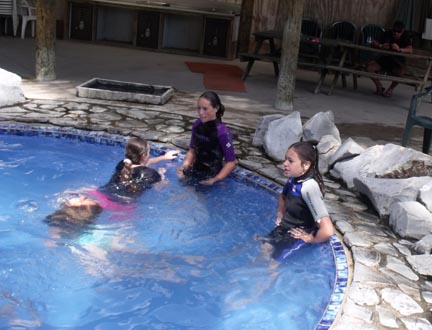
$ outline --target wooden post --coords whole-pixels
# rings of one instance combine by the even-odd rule
[[[241,6],[240,19],[238,35],[238,52],[248,52],[250,43],[252,23],[253,20],[254,0],[243,0]]]
[[[282,48],[280,64],[280,71],[277,86],[277,92],[275,104],[275,108],[279,110],[289,111],[293,110],[293,104],[295,87],[296,73],[300,40],[304,0],[281,0],[279,4],[279,11],[284,10],[287,14],[287,20],[284,27],[283,33]]]
[[[55,67],[56,59],[55,53],[56,31],[56,0],[36,0],[36,69],[35,67],[36,75],[36,79],[42,81],[56,80],[56,71]]]

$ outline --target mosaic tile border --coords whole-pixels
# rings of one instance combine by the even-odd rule
[[[36,136],[40,135],[58,138],[77,139],[82,142],[124,146],[126,144],[128,137],[103,132],[87,131],[78,129],[14,124],[2,124],[0,127],[0,135],[17,135]],[[347,260],[342,243],[336,235],[333,235],[330,241],[335,262],[336,274],[331,296],[327,306],[315,330],[329,330],[337,316],[342,305],[348,284],[349,269]],[[232,172],[235,176],[248,182],[270,190],[279,195],[282,190],[281,186],[255,174],[247,170],[238,167]],[[150,147],[155,154],[159,155],[170,149],[166,146],[150,143]],[[186,154],[183,151],[179,158],[181,162]]]

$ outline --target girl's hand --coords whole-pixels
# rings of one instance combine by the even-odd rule
[[[289,232],[292,238],[300,239],[307,243],[309,243],[313,242],[314,238],[315,237],[311,234],[306,233],[303,229],[297,228],[295,228],[289,231]]]
[[[180,151],[178,150],[169,150],[171,151],[167,151],[164,155],[164,159],[167,160],[172,160],[174,159],[179,155]]]
[[[278,217],[275,222],[276,227],[277,226],[280,226],[282,221],[282,220],[283,219]]]
[[[177,176],[181,179],[183,179],[185,176],[184,171],[183,173],[184,167],[185,166],[179,166],[178,168],[177,166],[176,172]]]
[[[205,185],[213,185],[217,180],[214,178],[209,178],[211,179],[204,180],[199,182],[200,184]]]

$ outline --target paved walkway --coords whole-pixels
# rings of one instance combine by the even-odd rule
[[[59,41],[58,61],[59,80],[44,84],[30,79],[24,80],[24,92],[29,101],[21,106],[0,109],[0,124],[21,122],[105,131],[122,135],[139,134],[151,140],[174,145],[185,149],[190,135],[191,124],[196,117],[194,108],[197,96],[203,89],[201,75],[189,73],[183,65],[184,60],[204,61],[208,59],[192,58],[127,49]],[[395,236],[358,196],[346,190],[337,183],[328,179],[326,201],[334,222],[353,256],[352,282],[341,315],[332,329],[336,330],[365,329],[431,329],[432,283],[414,272],[404,258],[411,253],[411,243]],[[370,95],[372,88],[366,82],[360,85],[361,91],[337,90],[334,96],[314,95],[310,92],[313,88],[312,73],[301,73],[297,88],[299,97],[296,101],[296,107],[306,119],[318,111],[334,110],[337,126],[347,128],[345,136],[352,132],[366,144],[375,144],[377,134],[382,142],[399,140],[406,114],[406,108],[412,91],[400,85],[400,93],[390,100]],[[220,93],[227,108],[226,121],[234,133],[240,164],[279,183],[283,183],[286,179],[282,176],[281,165],[268,160],[260,149],[250,146],[255,126],[261,114],[276,113],[271,107],[276,81],[271,75],[271,68],[263,64],[256,67],[247,83],[248,93]],[[151,82],[155,84],[172,85],[178,89],[175,97],[166,106],[154,106],[80,99],[74,96],[76,85],[95,76],[132,81]],[[0,38],[0,62],[2,67],[19,74],[26,78],[31,78],[32,64],[32,40],[26,39]],[[142,56],[153,62],[150,68],[147,61],[136,63]],[[9,45],[9,50],[5,52],[4,42]],[[142,73],[146,78],[134,79]],[[123,72],[119,67],[118,62],[122,62]],[[388,135],[379,134],[383,132],[392,133]]]

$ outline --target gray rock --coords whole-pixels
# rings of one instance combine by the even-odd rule
[[[404,316],[408,316],[414,314],[424,312],[420,305],[416,302],[410,297],[398,289],[389,288],[385,288],[381,291],[381,295],[384,301],[388,304],[399,313]]]
[[[191,136],[187,136],[183,135],[185,136],[179,136],[175,138],[172,139],[172,142],[175,146],[180,148],[184,150],[188,150],[189,149],[190,137]]]
[[[330,111],[317,113],[306,122],[303,127],[303,140],[307,141],[312,140],[320,141],[324,135],[330,135],[334,137],[334,139],[338,141],[340,146],[341,140],[339,131],[334,123],[334,114]]]
[[[432,183],[429,183],[420,188],[418,197],[418,201],[422,204],[431,212],[432,212]]]
[[[388,178],[404,178],[424,176],[432,176],[432,158],[420,152],[407,148],[402,147],[392,144],[379,145],[369,148],[353,159],[336,163],[330,173],[335,177],[343,180],[350,189],[354,188],[354,178],[360,179],[363,177]]]
[[[397,248],[400,253],[406,256],[407,256],[411,255],[411,251],[405,246],[401,244],[395,242],[394,244],[393,242],[393,246]]]
[[[407,256],[406,259],[407,261],[415,271],[422,275],[427,276],[432,276],[432,255],[413,255],[411,256]]]
[[[22,83],[21,77],[13,73],[0,68],[0,107],[8,106],[13,105],[24,102],[25,98],[21,86],[21,81]],[[0,113],[2,111],[0,108]]]
[[[375,286],[382,286],[393,285],[393,280],[385,274],[376,271],[374,268],[366,266],[360,263],[355,265],[354,270],[354,280],[366,285]]]
[[[319,145],[318,143],[317,147],[319,154],[319,170],[321,174],[325,174],[328,172],[330,160],[333,155],[338,149],[340,145],[340,140],[337,140],[334,136],[330,135],[325,135],[319,140]]]
[[[373,245],[373,243],[365,233],[359,232],[350,232],[345,234],[343,239],[345,243],[346,244],[350,247],[356,246],[363,247],[369,247]]]
[[[430,291],[423,291],[421,294],[423,298],[428,304],[432,304],[432,292]]]
[[[264,137],[267,132],[269,125],[272,121],[278,119],[280,119],[285,116],[281,114],[271,114],[273,115],[269,115],[263,116],[261,117],[255,132],[252,143],[253,146],[262,146],[264,141]]]
[[[247,160],[239,159],[238,161],[240,165],[250,170],[255,171],[262,168],[264,166],[260,163],[259,163]]]
[[[396,258],[391,256],[387,256],[387,268],[407,278],[412,281],[418,281],[419,277],[408,267],[405,264],[405,263]]]
[[[394,256],[398,256],[398,253],[396,249],[389,243],[379,243],[375,245],[374,246],[375,249],[383,254]]]
[[[333,155],[330,159],[329,162],[330,166],[331,166],[337,162],[344,160],[348,160],[362,153],[365,149],[355,142],[352,138],[347,138],[342,144],[339,148]]]
[[[299,141],[302,135],[302,126],[300,113],[296,111],[285,117],[270,122],[268,129],[264,137],[263,146],[268,156],[277,161],[284,161],[288,147],[292,144]]]
[[[432,214],[420,203],[413,201],[406,201],[393,204],[390,213],[389,223],[393,230],[401,236],[405,238],[412,238],[421,239],[425,234],[432,233]]]
[[[349,223],[347,221],[341,220],[340,221],[336,221],[335,225],[337,230],[343,234],[345,234],[349,232],[353,232],[354,230],[353,226]]]
[[[417,301],[420,301],[421,299],[420,292],[418,287],[414,287],[405,283],[398,283],[397,285],[403,292],[407,294],[411,297]]]
[[[359,262],[367,266],[371,267],[378,266],[381,260],[381,254],[377,251],[371,250],[371,249],[354,246],[352,249],[353,256],[355,263]]]
[[[384,307],[378,305],[376,308],[377,313],[378,313],[380,324],[386,327],[393,328],[398,328],[398,325],[394,313],[388,309]]]
[[[378,304],[379,302],[379,298],[374,288],[357,283],[359,282],[354,282],[351,286],[349,292],[349,296],[355,303],[356,304],[362,306],[373,306]]]
[[[420,240],[415,243],[414,243],[413,247],[415,251],[419,254],[431,254],[432,252],[432,234],[429,234],[425,236]]]
[[[263,167],[257,170],[258,173],[270,178],[274,179],[280,177],[281,177],[281,171],[276,166],[272,165],[264,165]],[[286,177],[285,180],[286,182]]]
[[[432,178],[428,177],[416,177],[405,179],[388,179],[364,177],[361,177],[354,179],[354,185],[356,190],[368,197],[374,207],[380,216],[383,217],[390,215],[390,207],[395,203],[399,202],[412,201],[416,200],[419,189],[423,186],[425,182],[432,182]]]
[[[356,304],[354,299],[351,298],[351,291],[350,293],[350,298],[348,298],[343,307],[343,314],[345,317],[349,317],[351,318],[358,319],[369,324],[372,323],[373,318],[373,314],[371,310],[368,308],[362,307]],[[359,297],[359,293],[353,294],[355,296],[354,298],[360,298],[362,302],[363,301],[365,300],[360,297]]]
[[[427,319],[423,318],[401,318],[401,320],[405,326],[407,330],[432,330],[432,326],[430,322]]]

